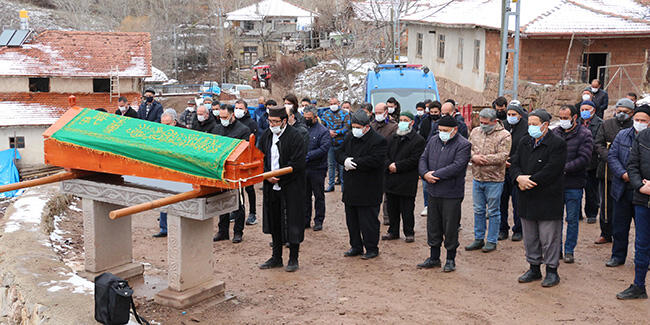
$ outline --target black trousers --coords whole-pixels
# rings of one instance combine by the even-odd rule
[[[249,203],[249,213],[256,214],[256,198],[254,186],[249,186],[244,188],[247,194]]]
[[[512,198],[513,214],[512,212],[514,224],[512,228],[512,233],[522,233],[522,228],[520,219],[517,213],[517,206],[518,194],[516,186],[513,185],[512,180],[509,174],[509,169],[506,169],[505,179],[504,183],[501,197],[500,212],[501,212],[500,231],[506,233],[511,229],[508,222],[508,212],[510,205],[510,198]]]
[[[235,216],[234,221],[234,234],[243,234],[244,225],[245,219],[245,215],[244,206],[239,198],[239,207],[237,211],[231,212]],[[226,213],[219,216],[218,229],[218,233],[225,235],[227,239],[229,236],[230,213]]]
[[[312,209],[312,194],[314,198],[314,211],[315,209],[314,221],[315,225],[319,224],[322,225],[325,217],[325,213],[326,209],[325,200],[324,187],[327,170],[306,170],[306,199],[305,213],[306,221],[305,225],[311,225]]]
[[[399,237],[400,219],[400,214],[403,221],[403,231],[405,236],[414,236],[414,213],[415,197],[396,195],[397,194],[385,193],[388,200],[388,212],[390,225],[387,232],[393,235]]]
[[[271,228],[271,232],[273,247],[273,258],[282,258],[282,251],[283,241],[281,221],[282,210],[281,203],[281,198],[280,191],[270,190],[270,200],[269,215]]]
[[[614,207],[614,201],[610,194],[611,187],[612,183],[601,178],[600,183],[600,212],[599,216],[600,218],[599,222],[601,231],[601,236],[608,240],[612,240],[612,223]],[[605,187],[607,187],[607,194],[605,191]]]
[[[600,193],[599,188],[600,183],[598,178],[596,176],[596,170],[587,172],[586,183],[584,191],[585,191],[585,202],[584,213],[587,218],[596,218],[598,215],[600,203]]]
[[[620,262],[625,262],[628,254],[629,234],[632,220],[634,220],[635,216],[634,205],[632,204],[633,200],[633,190],[628,189],[626,188],[621,198],[617,201],[615,201],[615,209],[611,221],[613,232],[612,237],[613,235],[612,253],[611,257],[616,259]]]
[[[431,248],[432,258],[436,259],[436,250],[438,259],[440,255],[440,248],[444,240],[444,245],[447,252],[447,259],[454,259],[456,255],[456,251],[459,245],[458,231],[461,215],[461,210],[462,198],[441,198],[429,196],[428,200],[427,215],[427,238],[428,244]]]
[[[345,204],[346,222],[350,239],[349,239],[351,248],[360,251],[365,247],[366,253],[379,252],[378,247],[380,227],[380,223],[378,217],[380,205],[370,206],[354,206]]]

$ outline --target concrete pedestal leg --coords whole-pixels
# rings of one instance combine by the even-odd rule
[[[169,287],[154,296],[156,303],[177,308],[184,308],[204,300],[224,293],[225,285],[222,281],[216,281],[213,276],[214,270],[214,265],[212,239],[213,223],[212,218],[205,220],[198,220],[168,215],[168,258],[169,264],[168,275]]]
[[[83,276],[91,280],[96,276],[104,272],[109,272],[126,279],[142,275],[144,270],[143,265],[132,261],[132,243],[131,216],[124,217],[116,220],[111,220],[108,215],[110,211],[121,208],[121,206],[83,198],[84,247],[85,251],[85,272]]]

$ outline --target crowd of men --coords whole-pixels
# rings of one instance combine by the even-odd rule
[[[429,100],[418,103],[414,110],[402,108],[394,97],[374,106],[366,102],[353,112],[350,104],[331,97],[329,107],[319,110],[308,97],[299,101],[294,94],[287,94],[281,103],[260,98],[252,117],[244,100],[236,100],[235,105],[221,104],[209,98],[188,101],[186,110],[178,116],[173,109],[165,110],[155,99],[153,90],[145,90],[143,102],[137,110],[126,106],[126,99],[120,99],[117,114],[244,140],[256,134],[258,148],[264,153],[264,171],[293,167],[293,173],[265,180],[263,184],[263,232],[271,235],[272,256],[259,267],[265,269],[283,267],[282,248],[289,247],[288,273],[298,270],[299,246],[313,221],[313,231],[322,231],[326,216],[325,194],[340,184],[350,247],[343,256],[373,259],[379,255],[379,240],[398,240],[402,232],[405,242],[414,243],[414,215],[418,184],[422,181],[424,208],[420,215],[427,217],[427,242],[430,248],[429,256],[416,267],[424,269],[442,267],[444,272],[455,271],[467,168],[471,167],[474,222],[474,240],[464,248],[468,251],[494,252],[501,240],[523,241],[526,259],[531,266],[517,281],[524,283],[542,280],[542,287],[553,287],[561,281],[558,272],[560,261],[569,264],[575,261],[580,219],[595,223],[599,213],[601,234],[595,244],[613,243],[611,256],[605,265],[613,268],[626,262],[631,221],[635,220],[635,278],[632,286],[616,295],[621,299],[647,298],[645,279],[650,258],[650,131],[646,131],[650,118],[650,105],[636,106],[636,95],[632,93],[616,102],[614,114],[606,114],[608,96],[597,79],[583,91],[577,105],[563,105],[557,113],[556,127],[551,128],[552,115],[542,108],[528,112],[518,101],[500,97],[478,113],[479,127],[470,128],[451,98],[444,102]],[[234,220],[233,243],[242,242],[244,226],[257,224],[255,190],[250,186],[247,191],[249,214],[246,220],[244,202],[240,202],[238,211],[220,216],[215,242],[230,239],[229,223]],[[160,215],[160,231],[155,237],[166,237],[166,214]],[[380,236],[380,211],[388,230]],[[440,259],[443,243],[446,253],[444,267]],[[541,264],[547,272],[542,277]]]

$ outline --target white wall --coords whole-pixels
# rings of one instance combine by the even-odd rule
[[[25,92],[29,91],[29,85],[28,78],[24,77],[0,77],[0,92]]]
[[[408,24],[408,48],[407,50],[408,62],[414,64],[421,64],[429,67],[436,77],[442,77],[474,90],[482,92],[484,88],[485,62],[485,33],[484,29],[478,28],[448,28],[415,24]],[[479,68],[474,70],[474,40],[479,40],[481,44]],[[445,34],[445,47],[444,60],[438,59],[438,35]],[[417,34],[422,32],[423,38],[422,57],[417,57]],[[459,42],[459,38],[463,38],[463,54],[462,65],[458,65]],[[435,33],[430,33],[430,31],[435,31]]]
[[[16,136],[25,136],[25,148],[21,149],[17,149],[22,159],[16,161],[17,168],[44,166],[43,139],[42,133],[50,126],[17,126],[15,127],[0,127],[0,151],[9,149],[9,138]]]
[[[50,92],[61,93],[93,93],[93,78],[50,78]],[[29,77],[0,77],[0,92],[29,92]],[[141,92],[139,80],[138,78],[120,78],[120,93],[137,92],[137,93]]]

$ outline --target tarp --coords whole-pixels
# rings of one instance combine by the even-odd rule
[[[19,174],[14,162],[14,158],[17,159],[21,159],[20,155],[16,149],[8,149],[0,152],[0,185],[10,184],[19,182]],[[21,194],[23,190],[15,190],[7,192],[0,193],[0,198],[4,198],[13,197]]]
[[[110,153],[127,158],[136,160],[176,171],[207,178],[223,180],[224,166],[227,158],[242,140],[235,139],[158,123],[106,113],[88,109],[83,109],[79,114],[52,135],[53,139],[64,143],[102,152]]]

